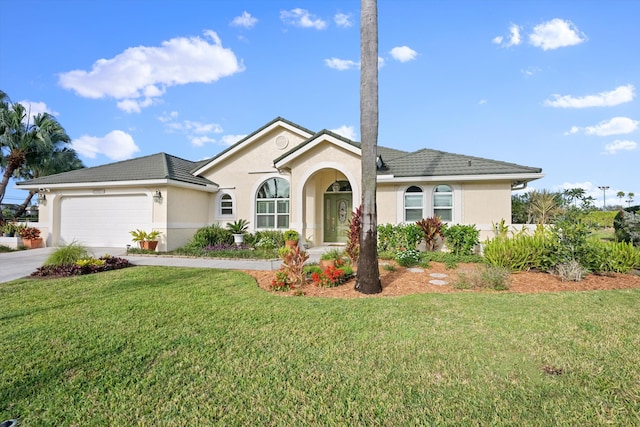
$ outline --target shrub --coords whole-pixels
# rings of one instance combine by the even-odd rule
[[[216,224],[212,224],[201,228],[197,230],[190,242],[187,245],[188,248],[193,249],[209,247],[224,243],[231,244],[233,243],[233,238],[232,233],[228,230],[223,228]]]
[[[74,264],[81,259],[86,259],[90,257],[88,250],[83,246],[75,242],[69,244],[58,248],[48,256],[43,265],[49,265],[56,266]]]
[[[526,235],[516,235],[511,238],[501,237],[497,237],[485,243],[483,254],[486,262],[492,266],[506,268],[512,271],[527,271],[531,269],[540,269],[547,270],[550,266],[548,261],[551,241],[547,234],[539,233],[532,236]]]
[[[435,216],[426,219],[422,219],[416,223],[420,228],[423,234],[427,250],[430,251],[435,251],[437,247],[440,240],[444,238],[443,225],[439,217]]]
[[[606,242],[593,238],[588,241],[589,249],[586,254],[583,264],[589,271],[596,272],[608,272],[627,273],[634,268],[640,268],[640,249],[634,247],[631,243],[625,242]]]
[[[282,265],[281,270],[287,273],[290,283],[295,286],[300,286],[305,282],[304,263],[308,260],[309,256],[305,251],[301,250],[299,246],[292,247],[282,247],[279,251],[279,255],[283,262]]]
[[[17,231],[22,238],[27,239],[35,239],[39,238],[41,233],[40,230],[34,227],[18,227]]]
[[[283,234],[281,231],[269,230],[263,231],[257,231],[254,236],[253,243],[254,247],[260,249],[275,249],[284,246],[285,242]]]
[[[275,273],[275,277],[271,283],[271,289],[275,291],[288,291],[290,288],[290,283],[288,273],[282,268]]]
[[[291,230],[286,230],[283,234],[284,240],[287,241],[298,241],[299,239],[299,233],[295,230],[293,230],[289,229]]]
[[[421,260],[419,251],[415,249],[408,249],[402,248],[397,251],[395,257],[395,261],[400,265],[405,267],[409,267],[417,265]]]
[[[320,273],[312,273],[312,279],[313,283],[317,286],[326,287],[334,287],[339,285],[343,283],[345,274],[343,270],[337,268],[332,266],[329,266]]]
[[[636,246],[640,246],[640,216],[636,213],[632,213],[621,210],[616,215],[614,219],[614,225],[616,240],[623,242],[629,242]]]
[[[471,255],[473,249],[479,242],[479,230],[476,229],[475,225],[463,225],[457,224],[445,228],[444,233],[447,245],[451,252],[458,255]]]
[[[458,279],[453,285],[454,288],[459,289],[480,289],[503,290],[508,290],[511,280],[510,271],[506,268],[491,266],[482,266],[472,273],[460,272],[458,274]]]
[[[554,274],[560,277],[561,281],[580,281],[588,274],[588,270],[584,267],[576,260],[572,260],[557,264],[554,269]]]
[[[418,243],[422,240],[423,236],[422,231],[418,225],[414,223],[410,224],[405,224],[395,225],[389,224],[378,226],[378,252],[390,251],[394,252],[401,248],[415,249]]]
[[[44,265],[31,274],[31,277],[65,277],[89,274],[125,268],[131,266],[127,259],[105,255],[97,260],[85,259],[73,264],[55,265]]]

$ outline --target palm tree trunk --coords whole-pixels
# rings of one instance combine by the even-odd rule
[[[15,214],[14,215],[14,219],[16,219],[25,213],[27,207],[30,203],[33,197],[36,193],[36,191],[34,190],[30,190],[28,195],[24,201],[18,208]]]
[[[362,224],[360,244],[360,252],[355,289],[366,294],[378,293],[382,291],[378,265],[377,250],[376,178],[376,164],[378,129],[378,43],[377,0],[361,0],[361,67],[360,100],[361,159],[362,181]]]

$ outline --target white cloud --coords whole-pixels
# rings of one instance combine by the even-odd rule
[[[27,100],[22,100],[17,103],[20,104],[26,109],[27,114],[29,114],[33,117],[43,113],[47,113],[54,117],[59,115],[59,113],[52,110],[43,102],[34,102]]]
[[[173,111],[168,113],[164,112],[162,116],[158,117],[158,120],[164,123],[173,121],[174,120],[178,117],[179,113],[177,111]]]
[[[219,38],[215,32],[208,30],[204,32],[205,37],[175,38],[164,42],[158,47],[139,46],[130,48],[110,59],[100,59],[95,62],[90,71],[75,70],[59,74],[59,83],[63,88],[72,90],[79,96],[96,99],[110,97],[119,100],[118,107],[127,112],[138,112],[143,108],[158,102],[157,98],[164,94],[167,87],[192,83],[209,83],[245,70],[231,50],[223,47]]]
[[[351,60],[346,60],[337,58],[333,57],[335,58],[325,59],[324,62],[327,67],[342,71],[361,67],[359,62],[355,62]]]
[[[588,135],[605,136],[625,134],[631,133],[637,129],[640,122],[631,119],[626,117],[615,117],[607,121],[603,121],[594,126],[585,127],[585,134]]]
[[[638,145],[635,141],[625,140],[616,140],[611,143],[605,145],[605,154],[615,154],[619,151],[633,151],[637,149]]]
[[[201,147],[208,143],[215,143],[216,141],[215,139],[205,136],[195,136],[190,139],[193,146]]]
[[[246,134],[242,135],[226,135],[221,138],[221,142],[223,145],[230,146],[241,140],[247,136]]]
[[[138,147],[131,136],[127,133],[119,130],[115,130],[102,137],[97,137],[85,135],[73,140],[71,144],[72,148],[77,151],[80,155],[94,159],[98,154],[102,154],[110,159],[115,160],[123,160],[132,158],[134,153],[140,151]]]
[[[296,8],[289,11],[280,11],[280,19],[286,24],[304,28],[313,28],[319,30],[324,30],[327,26],[326,22],[309,13],[306,9]]]
[[[401,62],[407,62],[412,60],[416,58],[417,52],[407,46],[402,46],[398,47],[394,47],[390,52],[393,58]]]
[[[356,141],[357,135],[354,127],[352,126],[343,125],[338,128],[330,130],[333,132],[344,137],[353,141]]]
[[[240,16],[235,17],[232,21],[230,25],[235,26],[241,27],[249,29],[255,26],[258,21],[258,19],[254,17],[248,12],[244,11]]]
[[[594,95],[589,95],[582,97],[574,97],[570,95],[562,95],[554,94],[552,100],[545,100],[544,104],[548,106],[562,108],[585,108],[590,107],[613,106],[632,101],[635,95],[635,87],[630,84],[625,86],[621,86],[609,92],[604,92]]]
[[[492,38],[492,42],[506,48],[507,47],[516,46],[521,44],[520,26],[513,24],[509,26],[509,35],[506,42],[504,36],[498,36],[493,39]]]
[[[381,57],[378,57],[378,67],[379,69],[384,67],[385,65],[385,59]]]
[[[550,50],[579,44],[587,40],[586,36],[578,30],[576,26],[570,21],[556,18],[534,27],[533,31],[529,36],[529,43],[544,50]]]
[[[347,28],[352,26],[351,18],[351,14],[337,13],[334,17],[334,21],[336,25],[340,27]]]
[[[541,71],[539,67],[531,66],[525,69],[521,70],[521,72],[525,77],[529,77],[540,72]]]
[[[570,135],[575,134],[579,132],[581,128],[576,126],[572,126],[570,130],[564,133],[564,135]]]
[[[482,99],[478,101],[478,105],[482,105],[487,104],[488,101],[486,99]]]

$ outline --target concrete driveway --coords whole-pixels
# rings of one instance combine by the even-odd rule
[[[4,253],[0,253],[0,283],[6,282],[30,275],[34,271],[43,264],[46,259],[56,248],[49,247],[47,248],[33,249]],[[125,250],[121,248],[90,248],[89,250],[95,257],[99,257],[108,254],[115,256],[121,256],[125,255]]]

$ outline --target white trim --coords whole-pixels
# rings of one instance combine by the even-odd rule
[[[303,155],[322,143],[329,142],[339,147],[356,155],[361,155],[361,149],[343,141],[331,135],[323,134],[308,142],[302,147],[296,150],[275,164],[276,168],[280,169],[286,166],[290,162]]]
[[[251,217],[254,220],[250,222],[254,224],[254,227],[250,227],[250,231],[255,231],[268,230],[270,229],[261,229],[257,227],[257,214],[256,210],[257,198],[257,192],[260,187],[267,181],[272,178],[279,178],[284,180],[288,182],[290,186],[289,209],[289,228],[293,227],[292,226],[291,215],[291,203],[293,191],[291,187],[291,181],[290,176],[278,173],[271,173],[262,179],[255,182],[252,187],[250,195],[251,199],[250,210]],[[274,230],[278,230],[276,223]],[[276,214],[277,212],[277,203],[276,205]]]
[[[506,181],[521,180],[530,181],[544,177],[544,174],[540,173],[533,173],[529,174],[498,174],[476,175],[462,175],[440,176],[424,176],[402,177],[395,178],[393,175],[377,175],[377,181],[386,183],[390,182],[397,183],[412,183],[421,182],[425,183],[430,182],[445,182],[478,181]]]
[[[281,120],[278,120],[267,127],[245,139],[240,141],[225,152],[200,168],[192,173],[197,176],[204,173],[216,165],[233,155],[239,150],[261,138],[268,133],[279,127],[287,130],[302,137],[302,138],[307,139],[313,135],[287,123]]]
[[[216,220],[230,220],[235,219],[237,212],[237,207],[236,198],[234,193],[228,190],[220,190],[217,194],[214,201],[215,205]],[[224,195],[229,195],[231,199],[232,205],[232,214],[222,214],[221,202]]]

